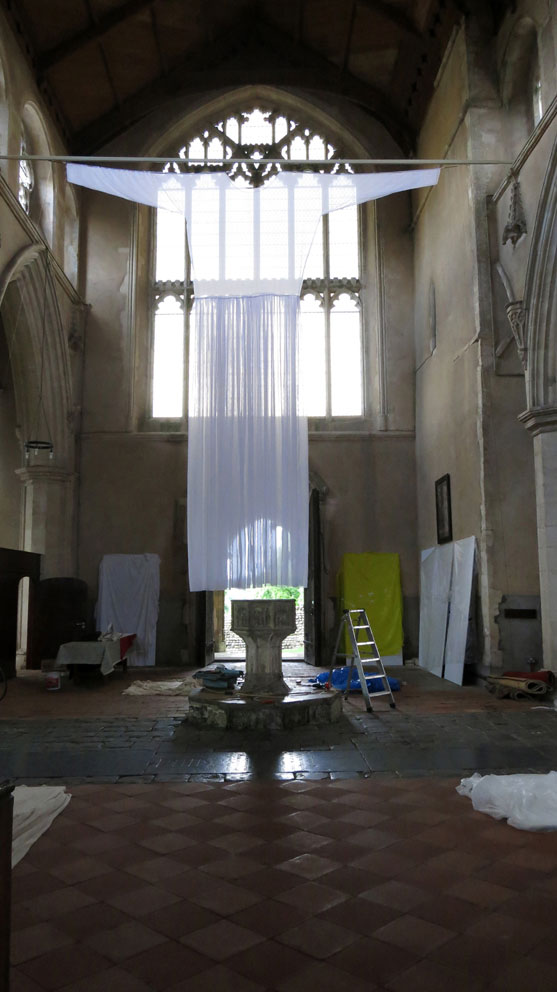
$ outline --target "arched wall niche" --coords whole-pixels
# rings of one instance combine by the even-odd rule
[[[509,106],[512,100],[518,96],[523,82],[528,76],[532,59],[537,56],[537,30],[536,25],[530,17],[520,17],[514,24],[501,57],[501,62],[499,72],[501,97],[505,106]]]
[[[20,442],[18,436],[18,424],[12,371],[10,359],[10,342],[4,328],[2,314],[0,310],[0,547],[19,549],[20,529],[21,488],[16,472],[21,465]]]
[[[31,194],[29,215],[43,233],[49,244],[53,246],[54,230],[54,201],[55,203],[53,168],[51,162],[41,161],[33,162],[34,186]],[[40,111],[32,101],[28,101],[24,106],[21,117],[23,133],[27,149],[30,154],[38,155],[42,154],[51,155],[51,149],[46,129]]]
[[[528,409],[557,408],[557,141],[555,141],[549,161],[539,202],[531,244],[525,284],[524,304],[527,314],[528,365],[526,380]]]
[[[71,407],[71,378],[67,347],[56,303],[54,278],[46,271],[47,257],[44,245],[36,244],[23,249],[13,257],[0,275],[0,307],[9,350],[9,357],[13,379],[22,464],[24,459],[23,444],[37,428],[47,430],[54,445],[53,459],[48,464],[60,467],[70,467],[72,455],[71,437],[67,420],[67,412]],[[42,375],[42,401],[40,411],[38,400]],[[40,462],[45,456],[30,456]]]
[[[64,200],[64,257],[63,262],[64,272],[74,287],[77,287],[78,273],[79,222],[76,196],[73,186],[66,182]]]
[[[7,80],[5,67],[6,63],[3,50],[0,48],[0,155],[8,154],[9,122],[9,90]],[[6,176],[6,170],[7,162],[0,159],[0,172]]]

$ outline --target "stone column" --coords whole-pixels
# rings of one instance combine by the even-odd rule
[[[39,465],[16,470],[23,486],[23,505],[21,545],[22,550],[39,553],[43,556],[41,578],[72,576],[75,574],[73,528],[75,474],[60,468]]]
[[[282,640],[296,629],[295,600],[233,600],[231,628],[246,642],[246,675],[242,692],[253,694],[285,695],[289,692],[288,687],[282,676]]]
[[[544,668],[557,672],[557,449],[557,407],[526,411],[519,418],[533,435],[534,451],[538,547]]]

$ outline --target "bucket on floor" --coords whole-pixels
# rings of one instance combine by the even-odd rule
[[[61,685],[61,677],[60,672],[46,672],[45,682],[46,688],[48,690],[59,690]]]

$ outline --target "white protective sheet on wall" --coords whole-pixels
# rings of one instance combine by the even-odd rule
[[[255,587],[264,584],[307,585],[308,533],[308,483],[307,424],[299,409],[297,379],[297,309],[306,260],[322,214],[399,192],[437,184],[440,169],[422,169],[354,174],[326,174],[280,171],[257,188],[220,172],[187,173],[134,171],[68,164],[67,177],[72,183],[181,214],[185,218],[191,257],[195,299],[190,347],[190,398],[188,414],[188,561],[190,590]],[[220,512],[212,497],[220,492],[225,512]],[[249,381],[245,376],[247,356],[249,363]]]
[[[422,551],[420,583],[420,630],[419,665],[437,675],[457,684],[462,685],[470,610],[475,557],[475,538],[472,537],[441,545]]]
[[[104,556],[99,567],[99,591],[96,612],[98,630],[105,633],[112,624],[113,631],[121,633],[133,633],[137,635],[128,657],[129,663],[135,666],[149,666],[155,664],[156,642],[156,629],[159,605],[160,571],[160,559],[158,555],[145,553],[137,555],[112,554]]]
[[[454,542],[453,547],[453,564],[449,620],[445,650],[445,663],[444,678],[462,686],[471,601],[475,554],[475,538],[471,537]]]
[[[422,551],[421,560],[420,589],[420,625],[419,648],[419,665],[442,678],[447,628],[447,621],[453,559],[452,544],[445,544]]]

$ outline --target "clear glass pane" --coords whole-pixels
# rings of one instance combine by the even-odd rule
[[[179,418],[183,414],[184,350],[184,316],[176,299],[168,297],[160,302],[154,318],[153,392],[152,415],[157,418]]]
[[[352,277],[359,277],[358,224],[357,206],[351,206],[338,210],[334,210],[328,214],[329,230],[329,274],[331,278]],[[332,195],[330,203],[334,202]]]
[[[225,194],[226,198],[225,275],[226,279],[254,279],[254,232],[253,201],[251,190],[247,190],[245,195],[239,195],[237,190],[227,190]]]
[[[275,122],[275,141],[278,141],[285,136],[288,132],[288,124],[287,120],[283,117],[278,117]]]
[[[156,216],[156,280],[183,280],[185,271],[185,227],[184,218],[179,214],[163,209],[158,209]]]
[[[195,159],[204,159],[205,155],[204,144],[200,138],[195,138],[190,144],[188,153],[190,158]]]
[[[192,200],[191,221],[189,235],[192,252],[192,267],[194,271],[194,279],[203,280],[210,280],[219,278],[219,269],[221,242],[220,237],[220,192],[211,179],[207,177],[198,182],[192,192]]]
[[[302,138],[298,136],[291,142],[290,149],[290,159],[307,159],[307,154],[306,143]]]
[[[323,220],[322,217],[319,221],[310,249],[303,272],[305,278],[323,278],[324,273],[323,268]]]
[[[304,415],[314,417],[322,417],[326,415],[326,352],[325,315],[318,300],[310,294],[301,299],[299,333],[300,349],[299,353],[301,410]]]
[[[230,117],[226,122],[226,133],[229,138],[233,141],[237,143],[239,140],[239,126],[238,122],[236,118]]]
[[[288,277],[288,261],[289,255],[288,230],[284,220],[288,207],[288,191],[284,189],[269,189],[263,185],[260,195],[260,229],[266,233],[261,243],[260,260],[260,274],[263,279],[279,279]]]
[[[223,145],[221,141],[217,138],[213,138],[209,144],[207,154],[207,158],[215,160],[222,159],[223,155]]]
[[[247,144],[264,144],[272,142],[272,126],[267,119],[267,115],[258,110],[255,110],[248,115],[248,120],[242,126],[242,143]]]
[[[343,294],[333,307],[330,316],[331,380],[331,403],[333,416],[361,416],[363,412],[362,391],[362,369],[360,313],[356,303],[347,294]]]
[[[295,267],[296,272],[303,272],[305,277],[309,277],[308,258],[312,251],[312,238],[316,239],[313,256],[311,264],[316,274],[322,275],[322,262],[320,270],[318,258],[318,246],[321,235],[321,220],[317,221],[319,229],[316,233],[315,218],[320,218],[322,203],[322,191],[317,177],[313,178],[307,177],[303,187],[294,189],[294,225],[295,235],[294,239]]]
[[[322,138],[315,136],[310,140],[309,151],[309,155],[310,159],[326,159],[325,148],[325,144]]]

